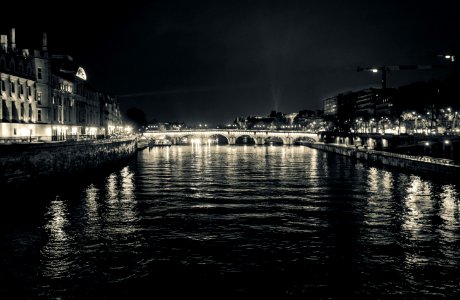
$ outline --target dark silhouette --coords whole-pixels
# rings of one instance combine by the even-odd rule
[[[127,109],[126,116],[126,118],[129,124],[130,123],[136,130],[137,131],[142,130],[147,124],[148,123],[146,119],[146,117],[144,111],[138,108],[134,107]]]

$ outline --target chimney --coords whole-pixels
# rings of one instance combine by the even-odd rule
[[[11,39],[10,44],[11,42],[10,47],[13,51],[14,50],[16,49],[15,36],[15,28],[11,28],[10,31],[10,41]]]
[[[0,38],[0,42],[1,48],[5,51],[7,50],[8,44],[8,40],[7,35],[1,35]]]
[[[47,50],[47,33],[45,32],[43,33],[42,42],[42,51],[46,52]]]

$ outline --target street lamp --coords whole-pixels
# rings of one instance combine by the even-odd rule
[[[445,55],[444,58],[450,60],[452,62],[456,61],[455,60],[455,56],[453,55]]]

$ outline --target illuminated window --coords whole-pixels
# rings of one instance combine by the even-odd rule
[[[40,104],[41,104],[42,98],[42,93],[41,92],[37,92],[37,103]]]
[[[38,79],[42,79],[42,69],[41,68],[37,68],[37,77]]]

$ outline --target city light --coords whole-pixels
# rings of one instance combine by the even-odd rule
[[[378,69],[374,69],[376,68],[370,70],[374,73],[377,73],[378,71]]]
[[[192,140],[191,138],[191,144],[193,145],[197,145],[195,146],[201,145],[201,139],[197,138],[193,138]]]

